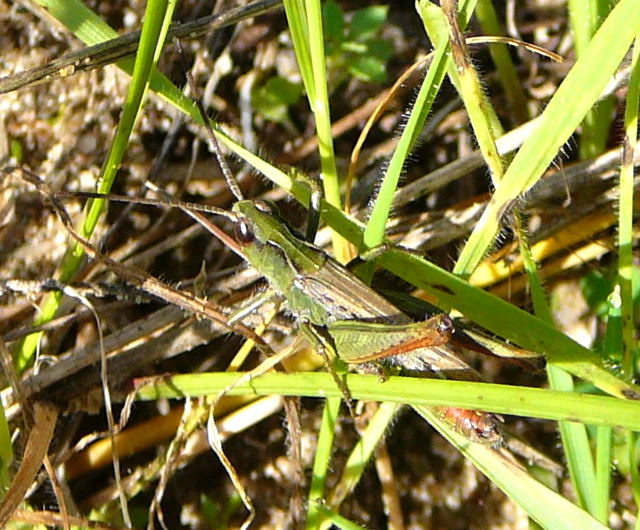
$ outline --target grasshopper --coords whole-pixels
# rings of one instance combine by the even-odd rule
[[[265,201],[250,201],[241,197],[237,184],[234,180],[231,188],[238,199],[230,212],[213,211],[234,222],[234,237],[246,261],[265,277],[272,291],[284,300],[303,334],[328,362],[328,367],[349,404],[350,395],[330,364],[332,356],[361,371],[383,374],[382,365],[387,364],[412,373],[434,372],[455,378],[480,379],[475,371],[458,356],[453,346],[455,327],[451,318],[443,313],[417,323],[314,244],[316,222],[312,216],[306,237],[299,235],[280,218],[274,205]],[[436,413],[469,439],[495,448],[503,443],[495,417],[491,414],[450,407],[433,407]],[[247,312],[241,311],[226,321],[226,325],[259,342],[259,338],[239,322]],[[35,411],[50,419],[46,425],[51,429],[42,451],[46,450],[59,411],[41,404]],[[21,488],[14,495],[16,501],[4,503],[0,508],[0,520],[7,520],[24,493]],[[124,200],[115,196],[86,193],[85,197]],[[187,209],[196,206],[173,201],[174,205]],[[125,270],[118,267],[116,271],[128,278]],[[24,474],[33,475],[37,470],[28,469]],[[20,482],[27,485],[31,480],[25,479]],[[51,198],[54,205],[56,197],[52,193]]]
[[[470,377],[477,379],[475,371],[459,358],[451,347],[454,331],[453,321],[446,315],[438,315],[421,322],[414,322],[405,314],[319,248],[295,234],[277,215],[274,205],[263,201],[239,200],[232,208],[237,217],[235,236],[248,262],[264,275],[272,289],[286,300],[290,312],[296,317],[301,331],[320,350],[330,350],[337,358],[361,370],[379,370],[378,363],[382,361],[414,373],[429,371],[448,374],[453,377]],[[473,440],[499,446],[501,439],[494,418],[489,414],[452,408],[442,408],[437,411]]]
[[[296,318],[300,330],[331,366],[332,355],[359,371],[384,374],[383,363],[413,374],[433,372],[452,378],[480,380],[479,375],[457,355],[454,346],[455,325],[447,314],[436,315],[424,321],[416,322],[321,249],[312,244],[317,224],[313,217],[305,238],[292,230],[279,215],[275,205],[267,201],[239,199],[228,212],[178,201],[169,202],[186,210],[201,210],[225,216],[234,223],[234,238],[247,262],[266,278],[272,293],[284,300],[290,313]],[[472,440],[498,446],[502,440],[493,415],[444,406],[436,411]],[[264,296],[229,318],[225,324],[232,329],[241,330],[245,336],[258,340],[240,321],[268,298]],[[163,201],[131,199],[122,196],[81,193],[83,197],[162,205]],[[330,370],[349,404],[350,394],[330,365]],[[486,351],[486,347],[475,336],[476,346]],[[234,194],[240,195],[239,187],[234,181]]]
[[[220,165],[230,191],[236,198],[230,218],[235,221],[234,234],[247,262],[265,277],[272,289],[287,302],[288,309],[296,318],[301,331],[324,357],[335,380],[350,405],[350,395],[329,363],[329,352],[346,363],[368,371],[382,360],[413,372],[432,371],[458,377],[462,374],[478,379],[474,370],[455,354],[450,345],[454,329],[453,321],[446,315],[439,315],[422,322],[415,322],[318,247],[313,245],[319,221],[320,192],[314,181],[310,179],[311,196],[307,231],[304,238],[293,232],[279,216],[274,205],[268,202],[245,200],[226,162],[201,101],[196,98],[195,103],[204,124],[210,145]],[[435,410],[467,437],[498,447],[502,442],[494,417],[490,414],[449,407]],[[193,94],[197,93],[192,77],[186,73]],[[237,315],[229,320],[229,325],[238,319]]]

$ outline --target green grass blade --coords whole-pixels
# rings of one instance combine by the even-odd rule
[[[0,498],[4,496],[4,494],[10,485],[10,467],[13,461],[13,450],[11,440],[11,436],[5,412],[4,406],[0,400]],[[3,344],[1,348],[6,350]],[[9,352],[5,351],[3,354]]]
[[[503,135],[503,128],[489,99],[484,92],[478,75],[469,56],[462,32],[458,25],[457,17],[453,17],[451,13],[447,13],[446,20],[455,68],[451,68],[449,76],[453,78],[457,77],[457,86],[472,127],[476,140],[486,164],[489,169],[494,187],[502,179],[504,170],[496,145],[497,138]]]
[[[99,180],[98,193],[107,193],[111,190],[116,174],[126,151],[131,133],[139,116],[148,88],[152,70],[157,62],[169,25],[175,4],[166,0],[149,0],[143,24],[138,52],[134,66],[131,82],[124,105],[122,114],[114,140],[102,169],[101,175]],[[81,234],[85,237],[90,237],[105,206],[105,201],[101,200],[90,201],[86,220],[83,225]],[[81,247],[76,245],[75,255],[81,252]]]
[[[85,4],[78,0],[36,0],[38,4],[47,9],[50,15],[67,28],[70,32],[84,43],[88,45],[93,45],[118,37],[118,33],[99,17],[94,14]]]
[[[559,428],[564,451],[570,476],[580,505],[587,509],[593,505],[595,478],[594,460],[591,450],[591,446],[587,431],[584,425],[570,422],[560,422]],[[558,367],[552,365],[547,367],[547,372],[550,387],[559,391],[572,392],[575,388],[573,380],[570,374]]]
[[[610,499],[612,452],[612,435],[611,428],[599,427],[597,431],[596,446],[595,475],[591,492],[579,492],[586,497],[582,501],[589,511],[601,521],[608,522]],[[607,328],[603,344],[603,353],[606,358],[614,358],[623,348],[620,292],[617,286],[608,298]],[[587,493],[592,495],[586,498]]]
[[[553,420],[570,420],[598,426],[622,427],[640,431],[640,403],[607,396],[561,392],[544,389],[462,381],[391,376],[382,384],[376,376],[357,374],[346,374],[346,383],[354,399],[408,404],[414,406],[447,406]],[[304,396],[321,398],[342,396],[341,391],[329,373],[299,372],[288,374],[266,374],[245,384],[236,384],[228,395],[266,395],[270,394]],[[232,386],[244,374],[216,373],[174,375],[138,390],[138,399],[178,398],[203,396]]]
[[[636,507],[640,507],[640,465],[637,464],[640,462],[640,436],[635,432],[628,432],[626,438],[629,451],[629,456],[631,480],[633,496],[636,503]]]
[[[590,41],[601,23],[610,11],[612,4],[609,0],[569,0],[569,21],[574,41],[577,58],[583,56]],[[583,122],[579,145],[580,159],[586,159],[592,158],[600,154],[605,150],[614,116],[615,97],[606,97],[587,113]]]
[[[449,44],[447,40],[443,38],[436,48],[435,53],[401,136],[379,188],[364,235],[364,243],[367,248],[373,248],[383,243],[386,226],[393,202],[393,197],[405,162],[415,144],[417,138],[421,131],[450,64],[450,60],[448,56]],[[426,28],[439,14],[439,9],[425,1],[421,0],[415,4]],[[464,2],[461,8],[467,17],[470,11],[469,7],[475,5],[475,2]]]
[[[50,14],[70,30],[85,43],[91,45],[117,37],[117,33],[78,0],[43,0],[38,3],[48,10]],[[31,362],[34,353],[44,333],[40,332],[29,335],[22,341],[15,357],[16,368],[20,371],[24,370]],[[34,320],[34,327],[50,321],[55,315],[61,298],[61,293],[52,293],[47,295],[41,306],[39,314]],[[61,266],[62,276],[66,267]]]
[[[109,193],[128,144],[128,140],[140,110],[148,87],[150,74],[159,54],[176,3],[165,0],[150,0],[148,4],[132,78],[120,122],[107,159],[102,169],[98,193]],[[98,23],[95,16],[87,11],[83,5],[74,1],[64,3],[52,2],[47,5],[52,16],[57,17],[70,28],[85,28],[84,21],[89,21],[88,27],[96,29],[96,33],[82,33],[85,37],[89,34],[94,41],[103,37],[113,38],[104,23]],[[59,267],[59,280],[67,283],[73,278],[84,256],[84,250],[77,244],[72,244]],[[42,332],[28,336],[22,343],[16,355],[16,366],[19,371],[24,370],[31,362]],[[104,200],[90,201],[85,211],[85,219],[79,232],[86,238],[90,237],[104,208]],[[58,292],[45,298],[40,315],[33,324],[39,325],[48,321],[55,315],[61,296]]]
[[[316,86],[313,80],[313,63],[312,63],[307,20],[308,16],[306,10],[305,3],[297,0],[292,0],[283,2],[290,32],[298,64],[308,98],[314,102],[316,95],[314,91]]]
[[[494,43],[489,45],[489,51],[498,74],[498,78],[505,92],[505,96],[509,106],[510,115],[514,118],[516,123],[524,123],[530,119],[527,109],[527,99],[521,84],[515,67],[505,44]],[[504,32],[498,21],[496,13],[491,0],[479,0],[475,12],[483,33],[494,36],[503,36]]]
[[[369,422],[365,431],[351,452],[344,466],[344,471],[327,502],[327,506],[337,511],[344,499],[354,490],[373,455],[377,446],[388,430],[389,426],[399,409],[399,405],[395,403],[383,402]]]
[[[546,527],[601,528],[592,518],[572,504],[535,481],[504,453],[471,441],[457,433],[453,428],[425,409],[426,405],[470,406],[479,404],[493,408],[494,403],[488,392],[482,392],[481,388],[495,389],[499,392],[506,391],[508,395],[503,396],[501,412],[510,413],[527,403],[529,393],[538,394],[532,409],[546,417],[551,409],[563,409],[563,414],[576,419],[586,414],[590,423],[608,421],[612,419],[627,421],[639,428],[638,404],[600,396],[579,396],[535,389],[526,389],[476,383],[397,377],[392,377],[380,384],[375,376],[348,374],[347,384],[355,399],[381,399],[411,404],[467,457],[508,495],[525,508],[531,517]],[[267,374],[248,383],[234,387],[229,394],[273,394],[277,393],[313,396],[341,395],[330,375],[322,373],[297,373],[293,374]],[[204,395],[229,386],[243,374],[218,373],[214,374],[194,374],[165,378],[156,385],[144,387],[139,390],[139,398],[150,399]],[[558,521],[564,521],[565,526],[559,525]]]
[[[498,412],[509,414],[519,411],[539,417],[571,418],[601,425],[616,422],[633,429],[640,428],[639,404],[606,397],[476,383],[401,377],[391,377],[381,384],[375,375],[347,374],[346,382],[354,398],[411,404],[434,425],[506,493],[523,506],[533,518],[547,527],[558,527],[557,520],[573,522],[565,527],[586,528],[599,528],[587,514],[533,480],[521,467],[515,466],[505,454],[464,438],[445,422],[441,421],[422,407],[434,405],[472,407],[482,404],[482,408],[490,408]],[[243,384],[233,385],[243,374],[214,373],[210,374],[193,374],[164,378],[156,384],[139,388],[138,397],[144,399],[195,397],[215,393],[221,389],[233,387],[229,394],[267,395],[272,394],[297,395],[321,397],[342,395],[331,376],[325,373],[266,374]],[[385,416],[380,424],[386,424],[389,416]],[[392,412],[393,405],[384,405]],[[496,400],[494,394],[502,394]]]
[[[596,481],[590,442],[585,425],[573,422],[558,422],[564,452],[572,483],[581,506],[594,515],[595,485]],[[547,299],[544,293],[541,280],[524,231],[520,226],[519,216],[515,216],[518,220],[517,232],[520,243],[520,251],[529,281],[529,286],[536,315],[551,326],[554,326],[553,316]],[[573,392],[575,383],[570,375],[557,366],[549,363],[547,369],[550,387],[555,390]]]
[[[337,208],[341,207],[340,189],[331,130],[331,122],[328,92],[328,84],[324,46],[322,11],[319,0],[302,1],[298,0],[285,0],[284,4],[294,48],[312,112],[315,118],[323,187],[326,200]],[[334,250],[339,260],[343,261],[347,256],[344,241],[334,233]]]
[[[536,183],[550,163],[593,105],[622,60],[640,26],[640,11],[635,0],[621,0],[612,11],[589,44],[584,56],[577,61],[542,114],[539,124],[532,135],[522,146],[507,170],[505,176],[467,242],[453,270],[464,278],[470,275],[493,243],[503,213],[519,195]]]
[[[596,456],[596,476],[593,501],[589,504],[594,505],[589,510],[594,516],[604,524],[607,524],[609,519],[609,507],[611,503],[611,496],[612,452],[613,430],[609,427],[597,427],[596,445],[597,449]]]
[[[364,235],[364,243],[369,248],[373,248],[381,244],[384,239],[385,229],[393,201],[393,195],[396,191],[404,163],[412,148],[416,138],[423,127],[441,84],[447,69],[447,45],[442,45],[437,49],[412,110],[408,122],[401,135],[379,189]]]
[[[324,46],[323,24],[320,0],[311,1],[307,0],[306,4],[308,12],[308,32],[311,62],[313,70],[314,98],[310,103],[315,118],[319,144],[319,151],[323,183],[326,200],[331,204],[337,207],[341,206],[340,192],[331,129],[331,122],[328,95],[328,84]]]
[[[618,249],[619,254],[618,269],[618,283],[620,290],[620,309],[622,324],[622,347],[623,355],[622,364],[625,375],[629,378],[635,377],[637,349],[633,293],[633,237],[634,183],[633,154],[637,148],[638,115],[640,100],[640,32],[636,37],[631,62],[631,74],[627,93],[624,119],[625,129],[623,156],[620,172],[620,187],[618,213],[619,218]],[[628,446],[632,488],[637,507],[640,502],[640,484],[638,438],[637,433],[628,433],[626,438]],[[640,520],[636,512],[637,521]],[[636,529],[640,526],[637,522]]]
[[[379,189],[364,235],[364,243],[369,248],[373,248],[381,244],[384,239],[386,224],[391,208],[395,192],[404,163],[412,148],[419,132],[422,128],[445,75],[448,64],[447,52],[449,47],[445,44],[438,47],[419,92],[407,123],[402,133]]]
[[[326,399],[324,408],[321,426],[318,435],[317,445],[312,473],[311,485],[310,486],[306,528],[310,530],[320,529],[323,517],[318,508],[320,504],[324,500],[326,479],[331,462],[335,429],[335,423],[338,416],[342,400],[340,396]]]
[[[632,379],[635,375],[635,354],[637,349],[635,337],[635,320],[633,312],[634,305],[632,279],[634,258],[633,254],[634,238],[633,216],[634,212],[634,171],[633,154],[637,148],[638,112],[640,101],[640,31],[636,38],[632,55],[631,72],[625,107],[625,133],[623,153],[623,158],[620,171],[620,186],[618,210],[618,250],[619,254],[618,269],[618,282],[620,286],[621,306],[621,315],[623,326],[623,355],[622,364],[625,376]]]

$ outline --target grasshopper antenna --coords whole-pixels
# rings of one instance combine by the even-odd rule
[[[197,89],[191,73],[185,62],[182,46],[179,40],[177,40],[178,55],[181,57],[182,64],[189,86],[192,98],[201,117],[209,140],[211,150],[214,152],[228,186],[231,192],[238,202],[245,199],[236,180],[232,174],[214,132],[201,100],[197,95]]]

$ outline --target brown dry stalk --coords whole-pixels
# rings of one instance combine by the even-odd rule
[[[6,524],[24,498],[28,489],[41,467],[49,447],[59,413],[59,409],[50,403],[42,402],[35,402],[33,410],[34,422],[27,441],[21,464],[15,476],[7,493],[0,504],[0,528],[4,528]]]
[[[61,78],[65,78],[80,72],[86,72],[110,64],[118,62],[135,54],[137,50],[141,31],[136,31],[65,55],[44,65],[8,76],[0,79],[0,94],[10,92],[28,86],[50,81]],[[260,0],[248,5],[228,10],[222,13],[215,14],[182,24],[173,24],[168,32],[167,41],[178,39],[192,39],[234,24],[242,20],[260,15],[278,7],[281,0]]]

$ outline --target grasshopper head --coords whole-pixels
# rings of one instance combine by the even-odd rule
[[[278,231],[282,229],[282,223],[279,219],[277,207],[273,203],[266,201],[255,201],[243,200],[235,203],[233,207],[233,212],[237,214],[237,220],[234,232],[234,236],[240,245],[247,246],[257,242],[265,244],[273,236],[274,232]]]

